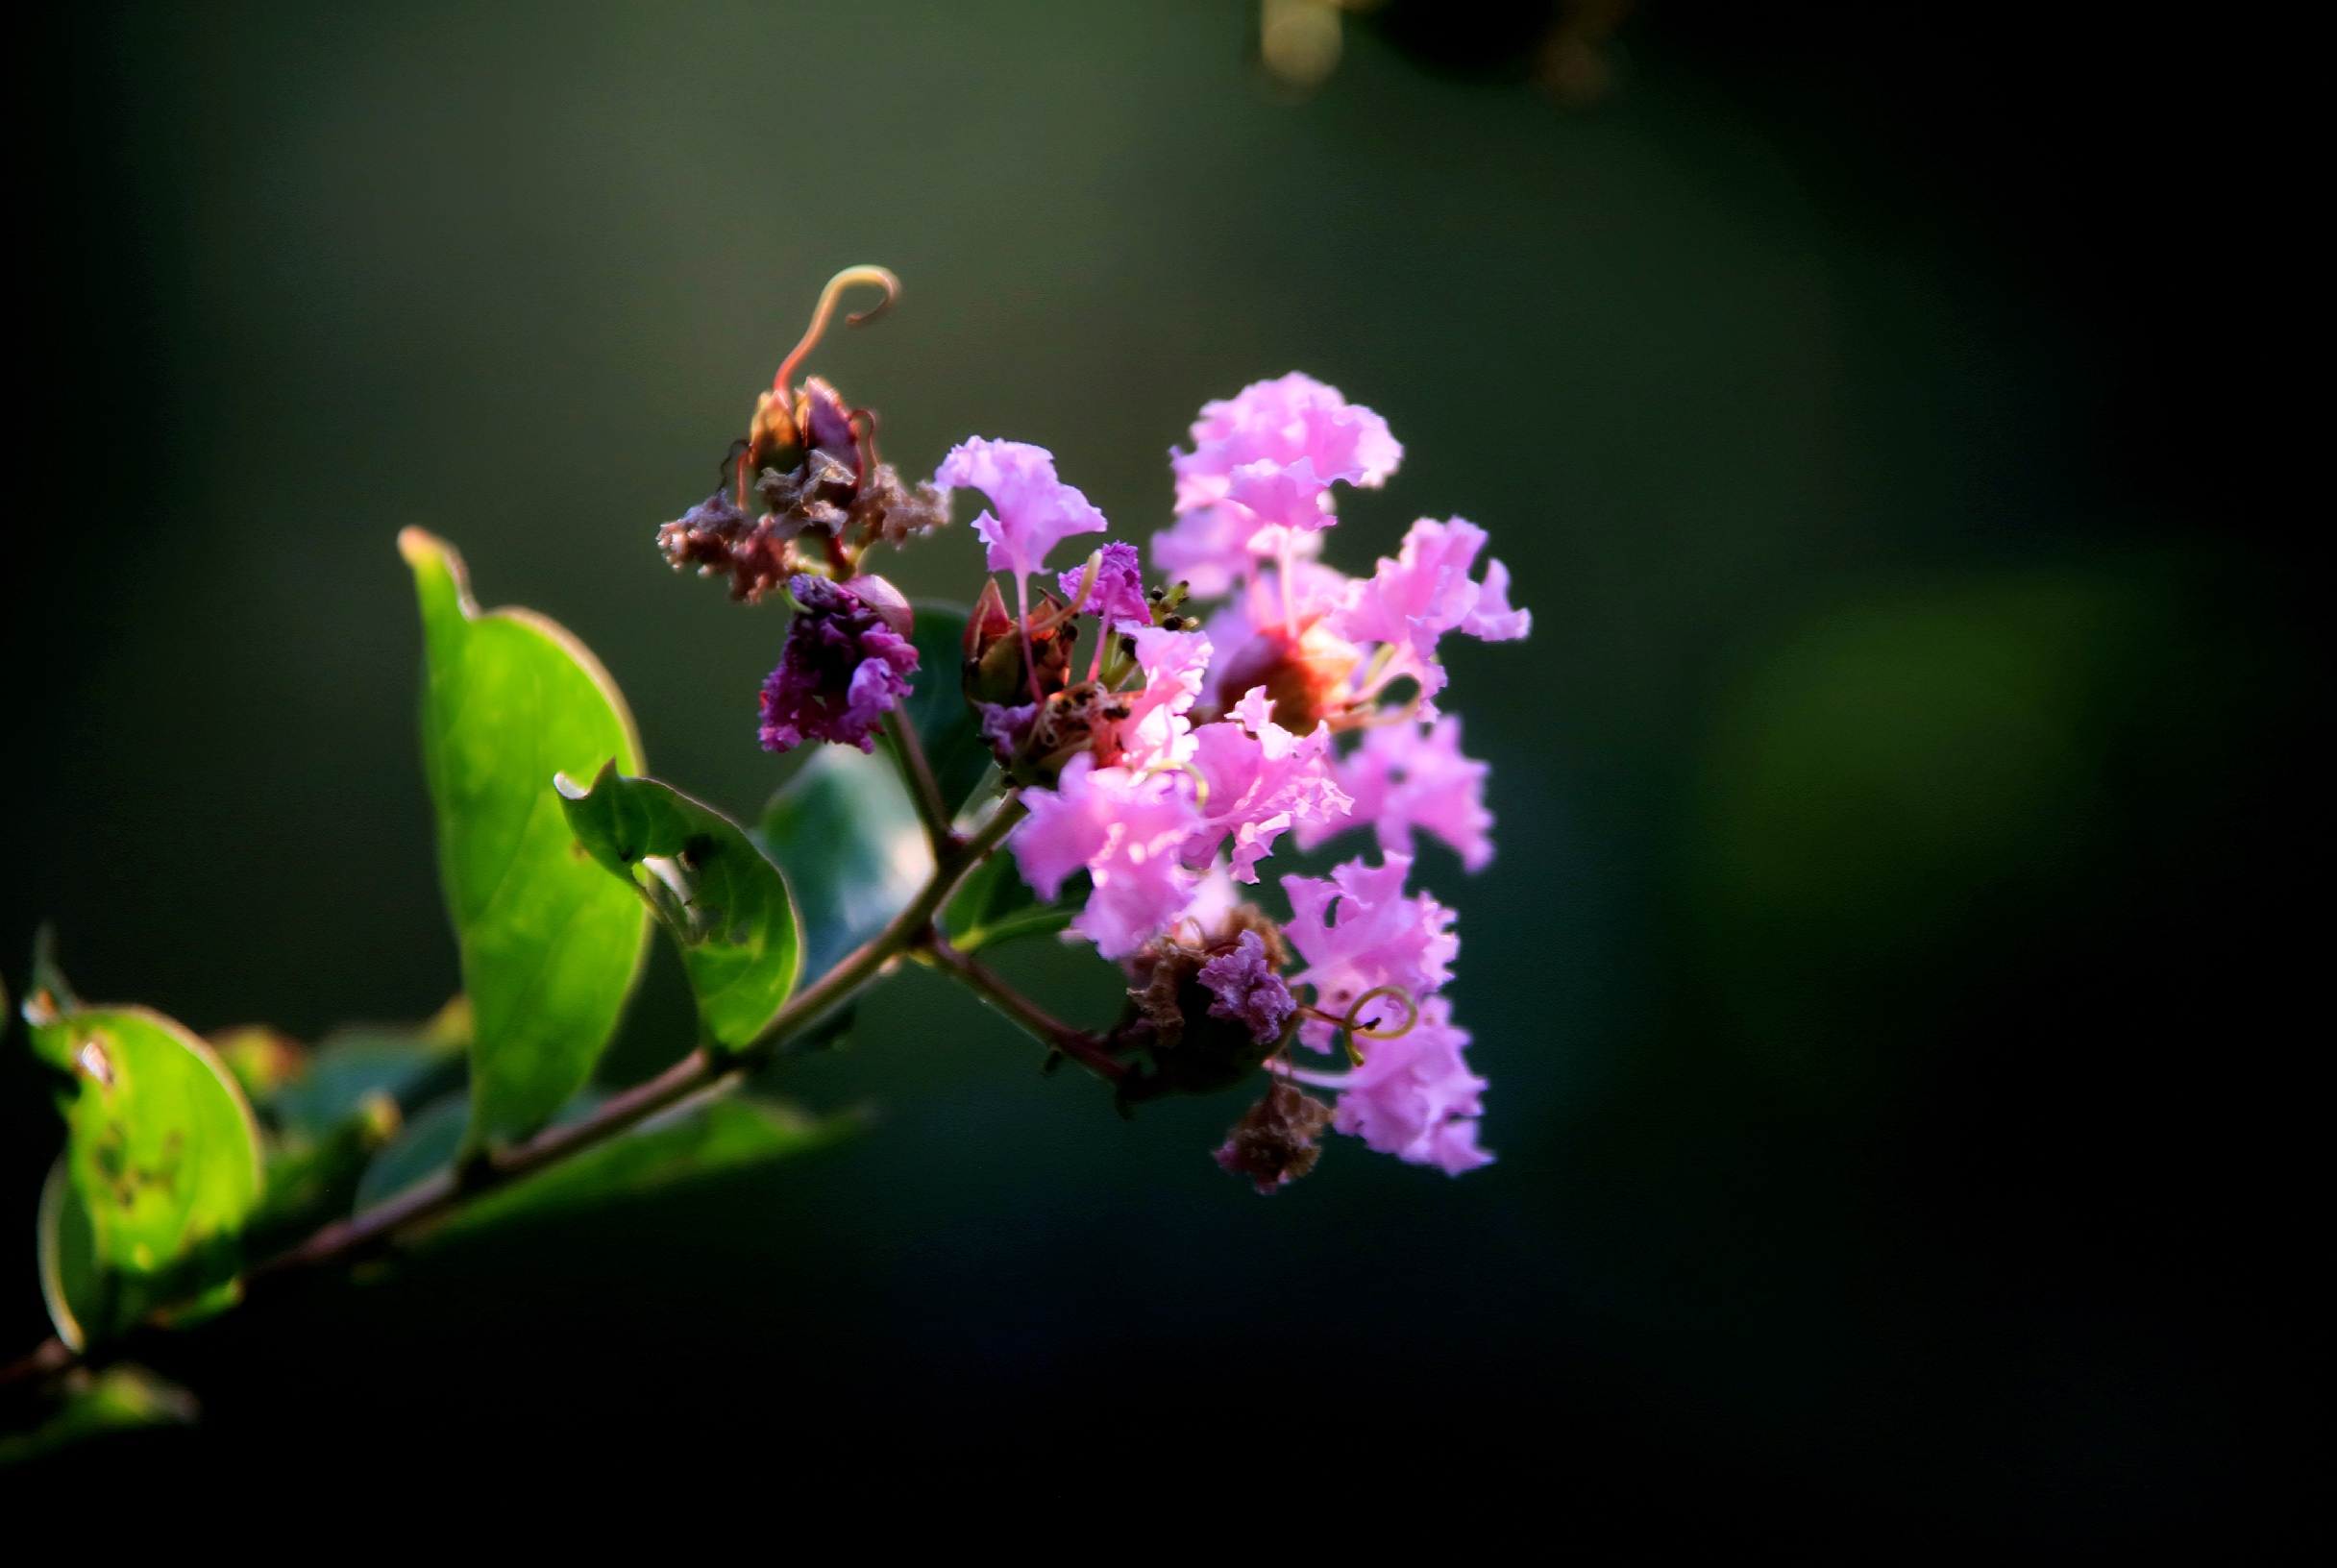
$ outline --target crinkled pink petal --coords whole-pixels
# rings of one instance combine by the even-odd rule
[[[1457,517],[1443,524],[1421,518],[1409,529],[1396,559],[1381,558],[1372,578],[1363,582],[1330,619],[1336,631],[1352,642],[1385,644],[1393,650],[1383,671],[1388,676],[1410,675],[1421,685],[1422,717],[1435,717],[1433,698],[1445,685],[1445,675],[1435,655],[1438,643],[1444,631],[1481,627],[1500,638],[1522,637],[1530,627],[1530,613],[1510,609],[1506,600],[1508,574],[1495,563],[1485,585],[1472,580],[1467,575],[1488,535],[1480,528]]]
[[[1368,487],[1381,486],[1401,461],[1402,448],[1390,433],[1386,422],[1369,408],[1347,403],[1337,389],[1295,372],[1279,379],[1252,383],[1231,399],[1207,403],[1190,431],[1196,450],[1171,458],[1179,480],[1179,510],[1185,509],[1187,485],[1261,459],[1288,466],[1306,459],[1324,484],[1337,480]]]
[[[1266,461],[1243,464],[1229,473],[1225,503],[1250,511],[1261,527],[1270,526],[1311,532],[1319,531],[1335,524],[1336,514],[1325,510],[1320,502],[1329,485],[1316,476],[1311,460],[1303,458],[1289,467]],[[1277,537],[1272,547],[1278,551],[1281,541]]]
[[[1250,571],[1253,555],[1250,545],[1260,527],[1254,516],[1242,508],[1223,504],[1206,506],[1182,514],[1169,528],[1153,533],[1150,553],[1154,565],[1170,582],[1184,581],[1194,599],[1211,599],[1229,592]]]
[[[1135,951],[1185,914],[1198,879],[1180,863],[1178,850],[1195,823],[1195,813],[1177,774],[1142,778],[1119,767],[1096,769],[1092,754],[1081,753],[1066,764],[1055,790],[1026,789],[1021,796],[1031,814],[1010,841],[1025,880],[1046,899],[1056,896],[1064,880],[1084,865],[1093,876],[1094,892],[1073,924],[1106,958],[1119,958]]]
[[[1446,982],[1460,943],[1450,929],[1456,916],[1426,894],[1406,898],[1401,890],[1413,863],[1410,856],[1388,852],[1378,868],[1356,859],[1336,869],[1329,883],[1295,875],[1282,879],[1295,913],[1285,933],[1311,967],[1292,982],[1315,985],[1317,1008],[1341,1017],[1364,994],[1384,986],[1397,986],[1417,1002]],[[1332,1026],[1312,1020],[1301,1031],[1301,1040],[1319,1050],[1330,1047]]]
[[[1101,852],[1109,836],[1109,826],[1101,820],[1092,780],[1095,763],[1091,753],[1080,753],[1065,764],[1055,789],[1026,789],[1020,797],[1030,815],[1014,831],[1010,843],[1024,881],[1046,901],[1055,899],[1063,882]]]
[[[1103,799],[1110,832],[1104,846],[1089,863],[1095,889],[1072,926],[1091,939],[1104,958],[1124,958],[1168,929],[1189,907],[1198,878],[1180,862],[1179,847],[1193,826],[1194,814],[1184,780],[1173,774],[1139,778],[1116,767],[1098,772],[1097,796]]]
[[[1121,724],[1119,738],[1133,772],[1164,763],[1184,761],[1192,749],[1187,738],[1193,727],[1184,715],[1193,706],[1214,655],[1208,634],[1144,626],[1133,631],[1137,658],[1144,675],[1144,686],[1128,694],[1129,716]]]
[[[1308,736],[1298,737],[1265,720],[1254,736],[1239,723],[1223,722],[1198,726],[1193,733],[1192,766],[1206,782],[1199,821],[1184,851],[1188,865],[1206,865],[1229,834],[1234,840],[1231,873],[1238,882],[1256,882],[1255,862],[1270,852],[1275,838],[1299,820],[1315,821],[1344,814],[1349,804],[1330,768],[1328,729],[1320,724]]]
[[[1293,562],[1290,609],[1298,632],[1327,617],[1336,618],[1365,586],[1335,569],[1301,558]],[[1285,609],[1278,567],[1257,572],[1246,599],[1247,612],[1253,626],[1280,628],[1285,625]]]
[[[1229,710],[1229,717],[1237,721],[1253,736],[1263,734],[1271,718],[1274,702],[1267,697],[1265,687],[1251,687],[1243,698]]]
[[[977,518],[972,527],[988,545],[987,568],[1025,576],[1038,570],[1048,551],[1066,536],[1105,530],[1107,522],[1079,490],[1059,481],[1050,453],[1032,444],[973,437],[952,449],[935,473],[937,486],[976,488],[989,498],[993,508]]]
[[[1508,603],[1509,575],[1507,568],[1499,559],[1489,560],[1475,604],[1462,622],[1461,630],[1486,641],[1519,640],[1530,633],[1532,621],[1531,610],[1513,610]]]
[[[1451,1024],[1448,999],[1432,996],[1421,1002],[1415,1026],[1396,1039],[1359,1041],[1365,1059],[1360,1066],[1341,1074],[1296,1072],[1292,1076],[1305,1083],[1341,1091],[1333,1125],[1340,1132],[1362,1139],[1369,1148],[1414,1164],[1434,1164],[1455,1176],[1491,1162],[1492,1156],[1477,1147],[1477,1129],[1486,1081],[1470,1072],[1462,1054],[1471,1036]]]
[[[1490,833],[1493,818],[1484,805],[1484,784],[1490,766],[1461,754],[1459,718],[1447,716],[1429,727],[1408,723],[1368,729],[1362,746],[1338,764],[1339,778],[1355,804],[1348,820],[1300,825],[1297,839],[1301,849],[1311,849],[1350,825],[1371,822],[1384,850],[1409,853],[1414,829],[1427,831],[1452,846],[1469,871],[1481,870],[1494,855]]]

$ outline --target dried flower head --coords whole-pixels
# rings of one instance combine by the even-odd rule
[[[1312,1170],[1322,1153],[1316,1139],[1333,1119],[1333,1109],[1279,1078],[1233,1128],[1213,1157],[1224,1171],[1250,1180],[1260,1194],[1268,1195]]]
[[[800,574],[788,586],[800,608],[789,628],[780,662],[767,678],[762,691],[760,739],[765,750],[785,751],[808,740],[830,741],[873,750],[873,732],[887,711],[907,695],[920,659],[908,637],[911,627],[906,600],[881,577],[842,584]]]

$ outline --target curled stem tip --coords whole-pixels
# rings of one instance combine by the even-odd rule
[[[1141,776],[1147,778],[1170,772],[1185,773],[1193,780],[1194,788],[1194,805],[1196,810],[1206,810],[1209,793],[1208,780],[1200,771],[1191,763],[1180,760],[1160,760],[1145,769]]]
[[[860,283],[883,288],[884,299],[865,310],[847,315],[847,325],[857,327],[876,318],[897,300],[900,292],[900,282],[888,268],[873,265],[848,267],[831,278],[824,288],[803,337],[782,362],[774,380],[774,392],[785,397],[795,372],[823,335],[839,298],[847,288]]]
[[[1383,986],[1367,992],[1351,1006],[1341,1023],[1350,1036],[1367,1040],[1392,1040],[1407,1034],[1417,1023],[1418,1010],[1404,990],[1394,986]],[[1402,1025],[1392,1029],[1382,1028],[1377,1019],[1367,1025],[1358,1020],[1367,1003],[1384,996],[1391,997],[1402,1005],[1406,1015]]]

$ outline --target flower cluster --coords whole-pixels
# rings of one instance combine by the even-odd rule
[[[936,480],[983,491],[992,504],[978,522],[993,569],[1015,574],[1016,615],[993,590],[968,634],[967,690],[1030,817],[1010,841],[1024,880],[1046,899],[1084,870],[1092,889],[1071,928],[1129,969],[1132,1015],[1116,1039],[1147,1049],[1155,1065],[1123,1096],[1220,1078],[1225,1060],[1276,1058],[1276,1077],[1338,1090],[1333,1126],[1382,1151],[1458,1173],[1490,1159],[1475,1145],[1483,1082],[1468,1072],[1441,988],[1458,945],[1448,909],[1404,891],[1415,830],[1444,841],[1473,871],[1493,855],[1482,764],[1460,754],[1458,722],[1434,706],[1446,682],[1438,643],[1454,631],[1494,642],[1525,636],[1531,616],[1508,604],[1508,574],[1496,560],[1473,576],[1487,535],[1468,522],[1420,520],[1369,577],[1350,578],[1316,558],[1336,517],[1332,485],[1381,485],[1402,458],[1384,419],[1296,373],[1204,407],[1190,451],[1173,453],[1178,521],[1153,538],[1153,562],[1182,576],[1175,588],[1142,593],[1130,547],[1108,545],[1031,607],[1027,582],[1054,543],[1106,525],[1039,448],[975,439],[950,453]],[[1247,885],[1286,833],[1306,849],[1364,824],[1375,829],[1382,863],[1349,862],[1326,880],[1283,878],[1295,914],[1288,937],[1310,967],[1287,984],[1254,931],[1230,929],[1211,908],[1212,869]],[[1317,1127],[1278,1090],[1219,1158],[1256,1177],[1264,1128]],[[1298,1069],[1287,1060],[1292,1043],[1328,1052],[1342,1041],[1354,1066],[1343,1075]],[[1312,1163],[1286,1150],[1273,1166],[1276,1185]],[[1082,616],[1095,625],[1084,678],[1076,653]],[[1196,630],[1194,598],[1225,600]],[[1197,1069],[1192,1039],[1223,1036]]]
[[[1050,576],[1047,557],[1063,541],[1107,532],[1107,521],[1037,445],[975,437],[959,444],[912,493],[873,453],[874,419],[815,378],[791,394],[789,378],[846,282],[895,283],[878,269],[854,269],[829,286],[811,330],[756,408],[733,495],[722,490],[658,533],[669,561],[729,575],[733,596],[754,600],[783,581],[796,613],[762,694],[761,744],[775,751],[817,740],[873,748],[873,735],[920,673],[909,604],[861,562],[870,546],[946,523],[951,490],[976,491],[986,503],[972,523],[995,578],[987,579],[964,628],[961,687],[1022,819],[1005,841],[1023,883],[1047,904],[1070,897],[1070,931],[1125,969],[1128,1000],[1117,1027],[1056,1041],[1114,1083],[1122,1106],[1171,1092],[1214,1092],[1266,1070],[1268,1090],[1216,1154],[1220,1165],[1270,1192],[1313,1167],[1326,1127],[1406,1161],[1460,1173],[1492,1159],[1477,1145],[1485,1081],[1470,1071],[1444,990],[1459,949],[1452,910],[1407,887],[1419,834],[1443,842],[1472,872],[1493,857],[1486,765],[1462,754],[1460,720],[1440,713],[1445,635],[1512,641],[1531,628],[1482,529],[1461,519],[1418,521],[1368,576],[1351,577],[1321,560],[1339,486],[1380,487],[1404,455],[1382,417],[1295,372],[1203,406],[1188,450],[1172,451],[1175,520],[1151,539],[1151,561],[1171,580],[1147,589],[1138,549],[1114,540]],[[1367,826],[1379,856],[1279,880],[1292,915],[1280,924],[1241,896],[1285,840],[1306,850]],[[937,850],[946,848],[947,802],[931,802]],[[748,472],[766,510],[747,515]]]

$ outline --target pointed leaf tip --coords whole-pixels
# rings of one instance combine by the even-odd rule
[[[560,808],[566,794],[553,779],[589,778],[610,763],[628,772],[641,768],[640,747],[621,696],[597,659],[566,629],[528,610],[477,608],[458,551],[417,527],[399,534],[400,551],[413,570],[426,643],[422,749],[437,821],[441,878],[474,1010],[474,1139],[525,1135],[539,1126],[587,1080],[631,992],[646,947],[646,916],[638,901],[578,855]]]

